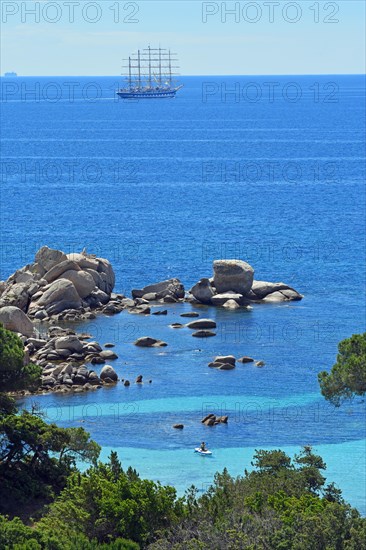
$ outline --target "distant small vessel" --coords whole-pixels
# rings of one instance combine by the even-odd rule
[[[4,77],[16,77],[18,76],[16,72],[5,72],[4,75]]]
[[[207,450],[203,450],[200,448],[195,448],[194,451],[204,456],[208,456],[212,455],[212,452],[211,451],[206,449]]]
[[[126,99],[155,98],[174,98],[177,92],[184,85],[177,85],[173,80],[173,76],[178,75],[171,70],[179,67],[171,63],[177,63],[176,54],[172,54],[170,50],[160,48],[150,48],[150,45],[147,49],[139,50],[128,58],[128,65],[123,66],[129,71],[124,75],[127,80],[127,86],[118,90],[117,95],[122,98]]]

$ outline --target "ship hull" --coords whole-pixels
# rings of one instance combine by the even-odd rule
[[[137,91],[121,90],[117,92],[118,96],[124,99],[141,99],[170,98],[174,98],[176,94],[177,90],[173,89],[174,90],[146,91]]]

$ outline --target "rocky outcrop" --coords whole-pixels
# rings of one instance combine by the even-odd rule
[[[274,283],[254,280],[254,268],[247,263],[241,260],[214,260],[213,267],[214,274],[213,278],[201,278],[190,290],[188,300],[194,302],[221,307],[233,310],[242,307],[251,309],[250,302],[256,302],[258,303],[291,301],[292,300],[301,300],[303,297],[299,292],[284,283]]]
[[[36,269],[40,274],[42,276],[56,265],[66,260],[67,260],[67,256],[62,252],[58,250],[48,248],[47,246],[44,246],[36,253],[35,258],[35,265]]]
[[[195,299],[202,303],[206,304],[210,304],[212,299],[215,294],[215,290],[212,286],[208,278],[203,278],[191,288],[189,292],[193,295]]]
[[[54,342],[54,346],[56,350],[67,350],[73,352],[79,353],[84,349],[84,345],[81,340],[80,340],[74,335],[69,335],[62,337],[56,338]]]
[[[65,272],[70,271],[81,271],[81,269],[76,262],[66,259],[58,264],[54,265],[51,269],[44,274],[43,278],[49,283],[50,283],[61,277]]]
[[[229,291],[244,295],[248,293],[252,286],[254,275],[254,269],[246,262],[239,260],[215,260],[213,264],[214,274],[214,283],[217,293],[224,293]]]
[[[2,290],[0,298],[0,307],[7,306],[16,306],[30,317],[41,320],[46,320],[51,317],[61,319],[60,315],[66,312],[71,320],[85,313],[85,318],[92,318],[91,310],[96,309],[107,314],[119,313],[125,306],[121,303],[125,296],[112,294],[115,281],[114,271],[109,261],[85,252],[67,255],[62,251],[49,248],[45,245],[36,253],[34,262],[18,270],[1,284]]]
[[[269,301],[301,300],[303,296],[296,291],[296,290],[282,282],[277,283],[273,283],[264,281],[254,281],[252,287],[252,291],[260,300]]]
[[[105,365],[102,369],[100,374],[100,378],[104,381],[108,379],[114,382],[118,382],[118,377],[116,372],[113,367],[109,365]]]
[[[43,293],[38,299],[31,302],[28,310],[30,315],[34,315],[38,310],[44,310],[48,316],[59,313],[67,309],[77,309],[81,307],[82,303],[81,297],[78,294],[75,287],[72,282],[62,278],[55,281],[43,288]]]
[[[13,306],[7,306],[0,308],[0,323],[2,323],[6,329],[10,330],[17,333],[20,333],[21,335],[30,337],[34,335],[34,328],[32,322],[22,310],[17,307]]]
[[[265,296],[262,301],[265,302],[280,302],[292,300],[300,300],[304,297],[296,291],[295,291],[291,289],[283,289],[283,290],[270,293]]]
[[[132,290],[132,294],[133,298],[143,298],[149,301],[158,300],[163,300],[166,298],[171,298],[173,302],[178,300],[184,298],[185,294],[184,287],[180,280],[176,278],[171,279],[149,285],[141,289],[136,289]]]

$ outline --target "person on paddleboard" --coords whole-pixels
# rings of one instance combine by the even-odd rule
[[[208,451],[207,450],[206,447],[205,442],[202,442],[200,446],[200,450],[204,452]]]

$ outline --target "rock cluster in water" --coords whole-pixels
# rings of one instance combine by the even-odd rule
[[[51,326],[44,338],[27,338],[24,343],[25,363],[31,362],[38,365],[42,368],[41,385],[40,391],[56,391],[60,392],[81,391],[100,388],[103,384],[112,384],[118,380],[117,373],[111,365],[106,365],[106,361],[117,359],[118,355],[109,349],[103,349],[97,341],[89,341],[92,337],[87,334],[78,334],[74,331],[56,326]],[[86,364],[93,364],[104,365],[99,375],[93,370],[88,369]]]
[[[215,260],[213,263],[214,274],[212,278],[201,278],[189,291],[192,296],[197,302],[210,305],[219,306],[229,309],[236,309],[242,306],[248,307],[251,302],[279,302],[295,300],[300,300],[304,297],[290,286],[284,283],[275,283],[254,280],[254,269],[246,262],[239,260]]]
[[[213,426],[219,424],[227,424],[228,422],[228,417],[227,415],[223,416],[217,416],[211,413],[211,414],[206,415],[201,421],[204,425],[209,426]]]
[[[102,349],[98,342],[90,341],[91,335],[76,334],[73,330],[52,326],[58,321],[77,321],[94,319],[97,313],[111,315],[126,310],[131,314],[154,315],[167,315],[167,309],[156,309],[157,304],[189,302],[233,309],[250,307],[250,303],[282,302],[302,299],[302,295],[284,283],[274,283],[254,280],[254,269],[242,260],[217,260],[213,262],[214,277],[202,279],[186,294],[181,280],[174,278],[148,285],[141,289],[132,291],[132,299],[113,292],[115,277],[112,265],[107,260],[85,252],[69,254],[44,246],[35,254],[35,261],[18,270],[5,281],[0,282],[0,321],[6,328],[18,333],[24,344],[25,364],[32,362],[42,367],[41,391],[81,391],[117,382],[118,377],[113,367],[104,363],[117,359],[117,355],[112,349]],[[189,328],[193,337],[206,338],[215,335],[216,322],[212,319],[198,318],[185,323],[171,323],[170,328]],[[216,357],[208,366],[221,370],[233,370],[237,362],[255,362],[252,358],[245,356],[239,359],[229,355]],[[164,347],[167,343],[148,336],[137,338],[134,344],[139,347]],[[35,328],[44,322],[48,328],[45,336],[39,337]],[[99,375],[86,365],[104,365]],[[199,317],[199,312],[182,312],[181,317]],[[257,361],[254,366],[263,367],[264,361]],[[142,375],[138,376],[135,383],[142,384]],[[128,380],[122,379],[125,386],[131,385]],[[110,348],[115,344],[108,343],[103,347]]]
[[[111,294],[115,283],[115,276],[112,266],[108,260],[85,252],[69,254],[44,246],[35,254],[35,261],[18,270],[5,281],[0,283],[0,320],[6,327],[29,337],[33,331],[31,320],[61,320],[92,319],[96,317],[93,311],[101,311],[107,313],[115,313],[123,309],[121,302],[124,296]]]

